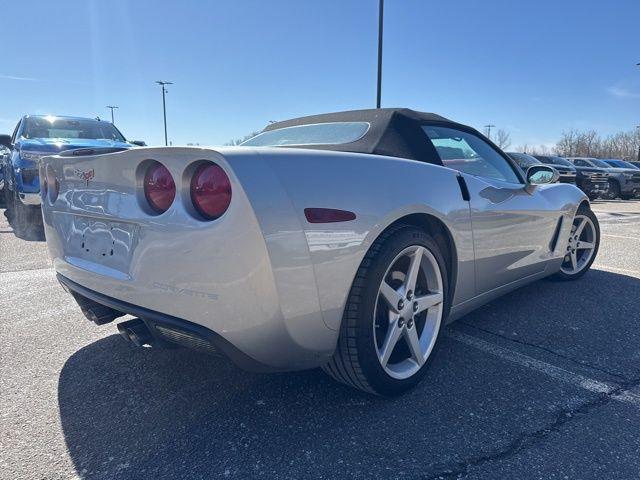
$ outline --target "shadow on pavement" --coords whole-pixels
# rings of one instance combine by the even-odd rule
[[[70,456],[80,477],[129,478],[161,476],[169,478],[266,477],[382,478],[428,476],[428,472],[445,472],[471,457],[490,456],[529,435],[538,442],[539,430],[564,417],[566,407],[595,395],[463,345],[445,336],[433,366],[421,386],[403,397],[388,400],[365,395],[335,383],[318,370],[268,375],[241,372],[226,361],[186,350],[135,349],[115,334],[83,347],[68,359],[59,377],[58,394],[61,422]],[[627,363],[637,362],[638,328],[634,320],[640,319],[640,281],[636,278],[595,270],[576,283],[538,282],[499,300],[463,319],[467,325],[478,325],[508,337],[516,328],[519,342],[543,343],[545,347],[588,356],[589,351],[603,361],[617,361],[625,354]],[[614,291],[636,300],[603,319],[602,310],[585,303],[585,297],[598,302]],[[611,345],[595,343],[603,335],[609,335]]]
[[[43,224],[42,221],[23,225],[17,225],[15,220],[7,208],[4,212],[4,216],[12,229],[12,233],[17,237],[23,240],[30,241],[46,241]],[[4,231],[1,233],[8,233],[10,232]]]

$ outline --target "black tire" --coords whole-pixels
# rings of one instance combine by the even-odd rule
[[[323,366],[323,370],[338,381],[366,392],[386,396],[399,395],[415,386],[424,376],[439,346],[439,340],[449,309],[448,274],[441,249],[433,238],[423,230],[410,225],[399,225],[382,234],[373,244],[359,267],[346,303],[336,350],[330,362]],[[392,377],[384,370],[378,358],[373,329],[373,313],[378,297],[379,287],[388,268],[399,253],[412,245],[420,245],[428,249],[435,258],[439,267],[443,284],[443,313],[433,350],[420,369],[409,378],[399,380]]]
[[[11,202],[11,198],[12,192],[10,192],[5,183],[5,186],[3,190],[4,202],[5,208],[4,215],[8,222],[9,220],[10,222],[11,212],[11,208],[10,206]]]
[[[561,270],[559,271],[550,278],[554,280],[567,281],[577,280],[587,273],[591,267],[597,256],[600,240],[600,230],[598,220],[596,216],[589,207],[583,205],[577,210],[576,215],[583,215],[589,218],[592,222],[595,228],[595,248],[593,254],[587,264],[578,272],[574,274],[568,274]]]
[[[40,211],[40,207],[27,205],[24,205],[18,197],[18,193],[14,189],[10,203],[7,206],[7,217],[16,235],[21,236],[29,234],[31,230],[36,231],[42,228],[42,219]]]
[[[611,179],[608,181],[609,185],[609,191],[607,195],[607,197],[611,199],[615,199],[621,196],[621,189],[620,184],[615,180],[611,180]]]

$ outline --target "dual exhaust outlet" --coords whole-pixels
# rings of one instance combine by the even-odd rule
[[[188,330],[170,326],[159,326],[155,324],[150,327],[140,317],[118,323],[117,327],[119,334],[127,341],[138,347],[149,346],[171,348],[178,346],[184,346],[209,353],[217,354],[217,349],[208,339]],[[87,319],[98,325],[103,325],[127,314],[123,312],[97,302],[68,289],[61,281],[63,288],[73,296]]]
[[[144,322],[140,317],[117,324],[118,333],[126,340],[138,347],[148,346],[152,346],[153,336]]]
[[[70,293],[72,294],[86,318],[98,325],[103,325],[125,315],[125,313],[118,311],[87,298],[65,288]],[[151,332],[142,319],[136,318],[131,320],[125,321],[117,325],[118,331],[123,338],[138,347],[151,346],[154,338]]]

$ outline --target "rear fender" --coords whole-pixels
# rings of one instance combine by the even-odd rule
[[[469,206],[462,198],[456,172],[450,169],[420,162],[373,155],[308,150],[260,149],[258,154],[265,159],[286,192],[289,202],[288,211],[293,213],[302,232],[317,284],[318,296],[324,320],[328,327],[335,330],[339,329],[346,299],[357,270],[367,251],[378,236],[390,225],[400,218],[410,214],[423,213],[436,217],[446,225],[454,243],[458,259],[458,271],[455,302],[463,301],[474,293],[473,248]],[[356,214],[356,220],[337,223],[309,223],[304,216],[304,209],[314,207],[346,210]],[[253,205],[262,226],[282,222],[277,212],[261,212]],[[272,265],[286,265],[288,260],[271,252]],[[253,198],[252,188],[247,188],[249,197]],[[281,232],[289,227],[274,228]],[[301,236],[296,232],[298,243]]]

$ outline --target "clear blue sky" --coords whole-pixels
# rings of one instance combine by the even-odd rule
[[[373,107],[375,99],[377,0],[226,0],[206,1],[116,0],[34,1],[2,0],[2,61],[0,65],[0,132],[9,132],[25,112],[110,117],[105,105],[117,104],[116,123],[127,137],[158,145],[163,141],[161,95],[155,80],[172,80],[167,97],[169,138],[175,143],[219,144],[261,128],[269,121],[328,111]],[[633,128],[640,123],[640,40],[640,0],[482,0],[386,0],[383,81],[383,106],[401,106],[435,112],[481,129],[488,121],[511,132],[513,144],[553,144],[564,129],[595,129],[605,134]]]

